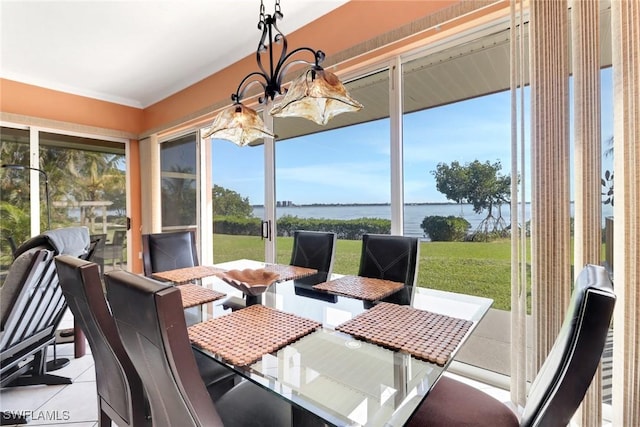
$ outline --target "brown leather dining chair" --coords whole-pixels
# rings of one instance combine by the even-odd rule
[[[521,420],[505,405],[479,390],[447,377],[441,378],[427,396],[408,424],[408,427],[424,426],[445,427],[461,425],[494,427],[507,426],[566,426],[582,401],[595,373],[603,352],[616,298],[607,271],[601,266],[587,265],[577,277],[565,320],[553,346],[531,386]]]
[[[74,318],[85,334],[91,348],[95,366],[100,425],[110,425],[111,420],[120,426],[151,425],[149,408],[141,379],[124,348],[105,297],[98,264],[62,255],[55,258],[56,267],[60,278],[60,286]],[[198,352],[194,354],[199,375],[215,396],[221,395],[234,385],[235,376],[223,367]]]
[[[92,352],[96,374],[99,420],[101,426],[110,425],[112,421],[121,426],[151,425],[150,415],[146,409],[143,385],[121,342],[115,324],[105,300],[98,264],[85,261],[70,256],[62,255],[55,258],[61,288],[76,321],[85,334]]]
[[[191,230],[173,232],[145,234],[142,235],[143,250],[143,266],[145,276],[150,277],[153,273],[188,267],[199,266],[197,251],[195,231]]]
[[[419,242],[417,238],[404,236],[375,234],[362,234],[362,248],[358,276],[382,279],[404,283],[406,287],[383,299],[383,301],[404,305],[411,305],[413,296],[413,288],[416,281],[419,257]]]
[[[125,348],[142,379],[148,394],[155,427],[190,426],[287,426],[292,425],[292,407],[283,400],[249,381],[243,381],[214,401],[198,373],[188,335],[179,292],[177,288],[123,271],[115,271],[106,274],[107,296]]]

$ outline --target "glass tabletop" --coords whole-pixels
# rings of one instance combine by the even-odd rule
[[[241,375],[297,405],[319,416],[331,425],[403,426],[447,367],[449,362],[442,366],[415,358],[408,354],[369,343],[335,330],[337,326],[370,308],[370,303],[345,296],[329,294],[312,289],[313,280],[300,279],[272,284],[262,296],[261,303],[266,306],[320,322],[323,327],[272,353],[264,355],[256,362],[247,366],[236,366],[224,362],[214,354],[209,355]],[[491,299],[415,287],[414,307],[470,321],[474,324],[452,354],[451,360],[492,304]],[[243,301],[241,292],[216,277],[203,280],[203,286],[225,293],[237,302]],[[227,269],[262,268],[264,263],[247,260],[240,260],[215,266]],[[223,303],[210,307],[207,316],[217,317],[231,312]]]

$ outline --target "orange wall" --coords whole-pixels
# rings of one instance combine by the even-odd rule
[[[143,111],[139,109],[43,88],[5,79],[0,79],[0,111],[28,116],[116,130],[132,133],[137,135],[142,131]]]
[[[329,13],[297,31],[286,36],[290,47],[306,46],[322,50],[329,56],[348,48],[457,3],[457,0],[435,1],[416,1],[394,0],[377,1],[363,0],[354,0]],[[230,100],[231,93],[235,92],[242,77],[256,69],[255,53],[221,71],[145,109],[143,126],[146,131],[174,121],[222,101]],[[256,42],[261,34],[254,28],[247,28],[246,31],[256,30]]]

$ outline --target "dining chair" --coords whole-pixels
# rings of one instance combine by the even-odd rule
[[[362,248],[358,276],[375,278],[404,283],[405,287],[399,291],[383,299],[382,301],[405,305],[411,305],[413,297],[413,290],[417,276],[419,256],[419,243],[417,238],[404,236],[373,234],[362,234]]]
[[[145,276],[150,277],[153,273],[188,267],[199,266],[196,244],[195,230],[188,230],[175,232],[144,234],[142,236],[143,250],[143,266]]]
[[[318,270],[318,274],[323,276],[324,281],[332,272],[335,255],[336,234],[332,232],[324,232],[296,230],[293,235],[293,246],[290,265],[301,267],[310,268]]]
[[[77,324],[83,331],[91,348],[95,366],[99,422],[101,426],[108,426],[113,422],[120,426],[151,425],[150,414],[146,407],[144,390],[142,382],[123,346],[106,302],[98,264],[65,255],[55,257],[55,262],[64,296]]]
[[[283,400],[249,381],[243,381],[214,401],[198,372],[187,332],[179,290],[175,287],[123,271],[114,271],[106,274],[107,295],[118,329],[126,350],[138,371],[147,391],[155,427],[186,426],[292,426],[292,407]]]
[[[577,277],[565,319],[558,336],[530,388],[527,400],[520,420],[510,408],[477,389],[447,377],[441,378],[427,396],[408,424],[409,427],[426,426],[441,427],[459,425],[490,426],[566,426],[581,402],[591,382],[602,355],[616,300],[611,281],[604,267],[587,265]]]
[[[313,289],[312,286],[330,279],[332,273],[335,255],[336,234],[332,232],[326,232],[295,230],[293,236],[293,245],[290,265],[301,267],[316,269],[318,273],[312,275],[297,279],[293,281],[294,288],[298,294],[306,294],[306,296],[317,296],[318,292]],[[327,296],[329,301],[333,300],[335,296]]]

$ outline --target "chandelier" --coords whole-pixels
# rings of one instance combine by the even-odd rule
[[[273,101],[277,95],[284,95],[281,103],[271,110],[270,114],[275,117],[302,117],[324,126],[329,120],[338,114],[361,110],[362,104],[350,97],[346,89],[335,74],[323,69],[320,65],[325,59],[324,52],[306,47],[300,47],[289,52],[286,38],[278,28],[276,21],[283,18],[280,6],[280,0],[276,0],[274,15],[265,14],[264,0],[261,0],[258,28],[262,33],[256,52],[256,59],[259,70],[249,74],[242,79],[235,93],[231,95],[232,105],[226,108],[215,118],[209,131],[203,138],[209,137],[228,140],[240,146],[244,146],[257,139],[274,136],[271,130],[266,128],[263,121],[256,111],[242,104],[247,89],[256,85],[261,86],[264,92],[258,99],[259,104],[267,104],[269,100]],[[293,80],[287,91],[282,86],[283,77],[292,66],[302,64],[309,66],[300,76]],[[274,63],[274,44],[281,45],[279,60]],[[313,57],[313,62],[292,58],[305,53]],[[268,68],[262,63],[263,55],[268,55]]]

